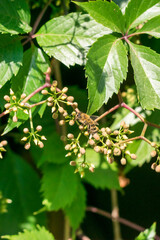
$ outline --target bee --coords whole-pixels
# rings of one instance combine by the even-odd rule
[[[87,126],[87,129],[90,134],[93,134],[95,133],[100,129],[96,126],[99,124],[92,119],[93,117],[95,120],[95,116],[90,116],[85,113],[78,111],[76,115],[76,120],[79,120],[77,121],[83,125],[83,126]]]

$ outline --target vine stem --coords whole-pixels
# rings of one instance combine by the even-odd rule
[[[139,225],[128,220],[121,217],[119,217],[115,219],[122,224],[127,226],[140,232],[141,232],[145,230],[145,228]],[[86,211],[87,211],[98,214],[102,216],[106,217],[110,219],[111,219],[115,220],[114,219],[113,215],[108,212],[97,208],[92,206],[88,206],[86,209]],[[160,240],[160,237],[156,235],[155,238],[156,240]]]
[[[38,26],[46,11],[49,5],[51,4],[52,0],[49,0],[44,7],[38,16],[35,22],[34,23],[33,27],[31,31],[27,37],[26,42],[25,40],[22,44],[23,46],[28,43],[28,42],[32,40],[33,36],[36,31]]]

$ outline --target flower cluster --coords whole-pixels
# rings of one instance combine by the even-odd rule
[[[7,102],[4,107],[5,107],[6,111],[5,112],[6,114],[9,113],[13,111],[14,115],[13,114],[12,120],[13,122],[17,122],[18,120],[17,113],[18,109],[22,111],[26,114],[28,114],[28,109],[26,108],[28,108],[27,104],[25,104],[22,102],[26,96],[26,95],[27,94],[23,93],[18,101],[17,97],[14,94],[13,90],[11,88],[10,91],[10,96],[6,95],[4,96],[4,100]]]
[[[80,171],[82,174],[84,168],[88,167],[90,171],[94,172],[94,165],[88,164],[86,158],[85,160],[85,156],[86,148],[93,148],[95,152],[103,154],[108,162],[109,163],[113,163],[113,161],[120,160],[121,165],[125,165],[127,161],[127,156],[134,160],[136,159],[136,155],[132,153],[131,154],[127,148],[128,144],[130,144],[129,136],[133,131],[129,130],[129,127],[123,120],[120,125],[120,130],[116,130],[112,131],[109,127],[99,129],[96,133],[92,134],[91,135],[85,126],[79,125],[79,127],[81,131],[76,139],[72,133],[71,135],[71,133],[67,135],[68,141],[71,141],[65,147],[66,150],[69,151],[66,155],[67,157],[72,155],[73,154],[77,155],[77,160],[75,161],[71,161],[71,165],[73,166],[78,165],[78,167],[75,171]],[[86,145],[85,143],[85,147],[81,147],[80,138],[83,133],[87,138],[88,139]],[[79,163],[79,159],[83,156],[84,156],[84,160],[80,162]]]
[[[43,148],[44,146],[43,142],[41,141],[47,140],[45,136],[44,135],[40,136],[42,135],[39,135],[38,131],[39,133],[42,129],[42,126],[38,125],[36,128],[36,130],[35,132],[32,128],[31,133],[28,128],[24,128],[23,131],[26,135],[27,134],[29,135],[24,137],[20,140],[26,142],[25,146],[24,147],[27,151],[30,148],[31,144],[31,140],[34,140],[32,141],[36,144],[35,145],[39,146],[39,148]]]
[[[160,145],[159,145],[154,142],[153,143],[152,141],[151,146],[155,148],[154,149],[151,153],[151,157],[153,158],[157,157],[156,161],[153,163],[152,162],[151,169],[152,169],[156,171],[156,172],[160,172]]]

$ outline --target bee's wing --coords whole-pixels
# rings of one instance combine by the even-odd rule
[[[93,120],[93,121],[97,119],[99,117],[97,116],[93,115],[89,117]],[[100,125],[96,122],[95,121],[96,125]]]

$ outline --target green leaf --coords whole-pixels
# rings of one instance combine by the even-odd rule
[[[150,110],[155,108],[160,109],[160,77],[159,79],[160,73],[160,55],[155,52],[149,48],[147,47],[136,45],[130,42],[129,42],[131,58],[131,63],[134,71],[134,75],[140,102],[142,106],[144,109],[148,109]]]
[[[3,1],[0,1],[0,32],[5,33],[17,34],[22,33],[20,34],[28,33],[30,30],[31,32],[31,27],[29,26],[30,20],[30,12],[27,4],[25,0],[7,0]]]
[[[141,23],[145,22],[145,21],[153,18],[156,16],[160,15],[160,7],[159,0],[140,0],[142,1],[136,0],[131,0],[128,5],[125,12],[126,26],[126,30],[131,29],[135,27]]]
[[[135,32],[145,33],[153,36],[157,38],[160,38],[160,16],[158,16],[152,19],[146,23],[145,24],[142,28]]]
[[[48,164],[43,170],[43,174],[41,190],[43,192],[43,196],[44,198],[43,203],[49,211],[50,210],[55,210],[64,209],[67,205],[71,205],[72,201],[75,199],[77,191],[78,177],[79,176],[73,173],[73,169],[68,163],[66,164],[62,164],[58,165],[54,164]]]
[[[110,3],[106,1],[92,1],[88,2],[74,2],[88,12],[95,20],[103,25],[108,28],[115,32],[123,33],[124,31],[124,19],[122,13],[117,5],[113,2]]]
[[[16,75],[20,67],[20,65],[22,65],[23,52],[23,48],[22,46],[19,38],[15,36],[5,35],[0,34],[0,88],[9,80],[10,80],[13,75]]]
[[[120,189],[118,177],[118,171],[115,165],[116,164],[108,164],[107,160],[103,160],[102,162],[101,155],[96,153],[93,149],[87,149],[86,154],[86,161],[91,164],[91,163],[94,164],[95,168],[95,172],[93,173],[87,170],[85,173],[84,180],[85,180],[96,188],[107,189],[105,188],[112,189]]]
[[[12,78],[12,88],[15,93],[20,96],[22,94],[20,93],[25,93],[27,96],[35,90],[44,84],[45,75],[44,74],[49,66],[48,57],[43,53],[41,49],[34,47],[33,47],[25,51],[23,58],[23,65],[20,69],[16,77]],[[33,102],[37,102],[41,100],[43,96],[41,93],[38,93],[32,97],[31,100]]]
[[[145,230],[145,231],[140,233],[138,236],[138,237],[135,238],[135,240],[154,240],[155,239],[156,231],[155,233],[156,229],[156,223],[153,223],[151,227],[150,228]]]
[[[69,217],[70,224],[74,231],[75,230],[78,228],[84,217],[86,208],[86,193],[85,189],[81,183],[80,182],[77,190],[76,197],[70,206],[65,208],[64,210],[66,215]]]
[[[33,212],[40,208],[41,208],[41,201],[39,191],[40,184],[39,183],[39,178],[33,169],[18,155],[8,150],[3,160],[4,161],[0,161],[0,188],[2,192],[4,197],[12,200],[12,203],[8,205],[8,212],[0,216],[0,235],[9,234],[14,234],[20,230],[20,224],[26,221],[28,216],[32,216]]]
[[[43,227],[37,226],[37,229],[30,231],[24,230],[24,232],[23,233],[19,233],[18,235],[7,236],[3,236],[2,238],[12,240],[30,240],[28,239],[37,240],[53,240],[55,239],[52,234]]]
[[[62,164],[69,160],[65,157],[66,153],[65,148],[64,150],[64,145],[57,133],[53,133],[47,140],[43,153],[40,159],[38,164],[42,165],[41,164],[46,162],[51,163]]]
[[[85,56],[87,51],[90,45],[98,38],[105,34],[109,34],[111,31],[100,24],[96,23],[90,16],[86,14],[82,15],[79,13],[72,13],[65,16],[58,17],[49,21],[43,26],[41,28],[37,34],[37,40],[39,44],[43,49],[49,56],[53,56],[67,66],[72,65],[79,64],[81,65],[85,63]]]
[[[124,46],[122,41],[111,35],[109,36],[104,36],[100,38],[94,43],[89,52],[87,56],[88,60],[86,66],[86,74],[88,77],[88,85],[87,83],[88,88],[89,102],[88,111],[90,115],[100,108],[103,104],[107,102],[111,96],[112,97],[113,93],[117,93],[120,87],[120,83],[126,78],[128,63],[126,49]]]

